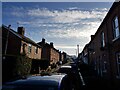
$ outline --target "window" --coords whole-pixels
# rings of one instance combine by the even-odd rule
[[[23,47],[23,53],[26,54],[26,46],[27,46],[24,42]]]
[[[103,63],[103,72],[106,73],[107,71],[107,62],[105,60]]]
[[[117,64],[117,76],[120,77],[120,52],[116,54]]]
[[[98,61],[94,60],[94,70],[97,70],[97,62]]]
[[[23,43],[21,41],[21,46],[23,46]]]
[[[105,47],[105,43],[104,32],[102,32],[101,35],[101,47]]]
[[[119,28],[118,17],[116,16],[113,21],[113,26],[114,38],[116,38],[120,36],[120,32]]]
[[[35,54],[39,53],[38,52],[38,47],[35,47]]]
[[[30,43],[28,46],[28,53],[31,53],[32,47],[32,45]]]

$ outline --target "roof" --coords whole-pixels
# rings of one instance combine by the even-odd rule
[[[66,66],[62,66],[59,68],[72,68],[72,66],[67,65]]]
[[[39,42],[36,44],[38,44],[44,47],[51,47],[50,44],[49,45],[46,41],[43,45],[43,42]]]
[[[57,52],[59,53],[59,49],[58,51],[55,47],[54,49],[54,46],[52,46],[48,43],[47,42],[43,43],[42,41],[37,43],[38,44],[42,47],[52,48],[53,49]]]
[[[98,32],[102,29],[99,29],[105,24],[103,23],[107,23],[106,22],[109,18],[111,14],[112,13],[113,13],[115,8],[118,7],[119,7],[120,3],[120,1],[118,0],[117,0],[114,2],[113,3],[107,14],[98,28],[94,35],[93,39],[96,37],[97,33],[100,33]],[[93,41],[92,39],[89,43],[89,44]]]
[[[9,82],[8,82],[4,85],[16,85],[14,86],[21,85],[41,85],[50,86],[48,85],[53,86],[58,86],[59,84],[60,82],[61,84],[62,79],[67,75],[65,74],[59,74],[61,75],[57,74],[59,75],[55,75],[43,76],[30,76],[25,79],[20,79],[15,81]]]
[[[118,0],[117,0],[114,2],[113,3],[107,14],[98,28],[94,35],[93,39],[92,40],[91,39],[89,43],[85,45],[85,48],[84,46],[82,53],[84,50],[84,49],[88,48],[90,44],[91,44],[95,37],[96,37],[97,33],[99,33],[101,29],[100,28],[105,24],[103,23],[107,23],[106,22],[109,18],[111,13],[113,13],[115,8],[116,7],[120,5],[120,1]]]
[[[26,42],[36,46],[41,47],[40,45],[39,45],[29,38],[25,36],[19,34],[12,29],[9,29],[7,26],[3,25],[2,24],[2,29],[4,29],[8,30],[16,36],[22,40]]]

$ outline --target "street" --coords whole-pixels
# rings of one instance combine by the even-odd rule
[[[96,76],[95,71],[90,70],[90,71],[90,73],[88,69],[87,71],[88,68],[91,69],[89,68],[91,67],[85,68],[88,66],[84,65],[82,65],[77,68],[80,69],[79,74],[80,77],[83,85],[82,86],[80,85],[81,86],[80,89],[81,90],[106,90],[104,89],[108,90],[108,89],[112,90],[110,89],[115,90],[120,90],[119,84],[120,82],[119,82],[115,84],[111,81],[113,80],[109,80],[99,77],[100,76]],[[80,81],[79,83],[81,84]],[[68,65],[70,65],[69,63]]]

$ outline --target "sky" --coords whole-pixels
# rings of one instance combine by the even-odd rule
[[[90,41],[90,36],[95,34],[95,33],[109,10],[112,4],[112,2],[2,2],[2,24],[6,25],[7,26],[11,24],[11,28],[16,31],[18,26],[22,26],[25,27],[25,36],[29,37],[32,40],[36,42],[36,43],[41,41],[43,37],[46,41],[48,43],[53,42],[55,48],[63,52],[63,51],[70,55],[77,55],[77,45],[79,45],[79,52],[81,52],[86,44]]]
[[[0,1],[5,2],[29,2],[27,1],[32,2],[109,2],[120,1],[118,0],[0,0]]]

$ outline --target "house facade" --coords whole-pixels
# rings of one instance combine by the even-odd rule
[[[55,49],[52,42],[49,43],[51,44],[46,43],[44,37],[41,42],[37,43],[42,47],[41,58],[43,62],[46,61],[47,61],[45,65],[47,65],[47,67],[50,65],[57,64],[55,63],[59,62],[60,55],[59,54],[59,50]]]
[[[111,70],[113,71],[111,75],[113,77],[115,78],[113,79],[120,79],[120,0],[119,2],[115,2],[112,7],[108,14],[108,18],[105,20],[107,21],[106,24],[108,36],[109,55],[110,61]]]
[[[11,68],[11,70],[15,70],[13,69],[15,68],[13,64],[15,64],[17,61],[18,63],[17,59],[19,59],[19,61],[24,59],[22,57],[22,56],[26,56],[32,61],[28,61],[31,62],[29,66],[27,62],[25,66],[28,67],[29,67],[30,73],[39,73],[40,69],[40,63],[39,63],[41,59],[41,46],[36,43],[30,39],[25,36],[24,37],[25,32],[25,28],[23,27],[18,27],[17,32],[10,28],[10,24],[8,27],[4,25],[2,25],[2,57],[3,63],[2,61],[3,65],[4,71],[3,71],[5,74],[10,71],[6,70],[8,67],[8,69]],[[19,64],[22,63],[23,66],[23,62],[24,62],[28,59],[25,60],[21,62],[19,62]],[[14,74],[12,73],[12,71],[10,75]],[[7,68],[5,67],[8,66]],[[20,58],[21,56],[21,60]],[[18,65],[17,67],[19,67]],[[12,62],[14,63],[11,63]]]
[[[25,54],[27,56],[32,59],[41,59],[41,46],[35,43],[35,42],[28,38],[24,36],[25,30],[23,27],[18,27],[18,31],[16,32],[9,27],[3,25],[2,28],[2,54],[5,55],[18,55]]]
[[[91,35],[91,41],[85,47],[81,53],[82,57],[81,58],[85,58],[85,54],[86,56],[87,55],[88,64],[92,65],[96,71],[99,76],[107,79],[115,81],[119,81],[120,79],[120,1],[118,2],[114,2],[112,6],[104,19],[99,27],[97,31],[94,35]],[[83,59],[81,60],[85,61]],[[86,54],[85,53],[86,51]]]
[[[52,48],[50,50],[50,65],[54,64],[52,63],[57,64],[58,61],[59,63],[59,56],[60,58],[59,51],[60,50],[58,50],[53,47],[53,43],[50,43],[50,45]]]

